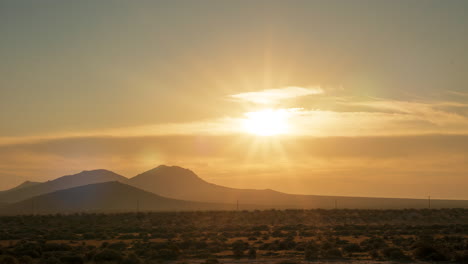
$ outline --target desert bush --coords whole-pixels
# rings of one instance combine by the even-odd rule
[[[321,252],[321,254],[323,258],[332,259],[342,258],[342,253],[340,249],[338,248],[332,248],[325,250]]]
[[[141,260],[136,255],[132,253],[133,254],[130,254],[122,260],[122,264],[141,264]]]
[[[277,263],[278,264],[300,264],[300,263],[293,260],[284,260]]]
[[[360,246],[369,251],[370,250],[376,250],[381,249],[387,247],[387,244],[382,238],[378,237],[371,237],[364,240],[360,243]]]
[[[217,264],[219,263],[218,259],[214,257],[209,257],[211,258],[206,259],[204,263],[205,264]]]
[[[115,262],[120,262],[122,259],[122,255],[118,252],[114,250],[110,249],[105,249],[95,255],[94,258],[94,262],[98,263]]]
[[[71,246],[63,243],[45,243],[42,247],[42,251],[46,252],[51,251],[69,251],[73,248]]]
[[[458,252],[455,256],[455,260],[457,263],[464,264],[468,264],[468,250],[464,250],[466,251]]]
[[[400,248],[394,247],[388,247],[381,250],[383,257],[388,260],[401,261],[403,261],[410,260],[410,256],[409,258]]]
[[[83,258],[81,256],[77,255],[67,255],[62,257],[61,256],[60,261],[64,264],[83,264],[84,262]]]
[[[167,260],[176,260],[179,256],[179,252],[177,249],[173,248],[162,248],[164,249],[160,249],[157,253],[157,257],[158,259]]]
[[[0,263],[5,264],[18,264],[18,260],[14,257],[9,255],[0,255]]]
[[[350,253],[362,252],[363,250],[361,246],[355,243],[350,243],[344,246],[343,247],[343,251]]]
[[[310,261],[317,260],[319,256],[319,248],[315,242],[312,241],[308,243],[307,244],[304,250],[304,256],[305,260]]]
[[[416,247],[413,251],[413,254],[416,259],[430,261],[444,261],[448,260],[446,256],[436,248],[434,246],[422,244],[417,246]]]
[[[117,251],[121,251],[125,250],[128,246],[125,242],[119,241],[119,242],[108,244],[107,248],[110,249],[116,250]]]
[[[41,258],[39,262],[39,264],[61,264],[60,260],[56,257],[55,256],[51,256],[49,257]]]
[[[255,249],[256,248],[250,248],[248,252],[248,258],[251,259],[256,259],[257,257],[257,253]]]
[[[18,262],[22,264],[32,264],[34,262],[33,258],[30,258],[32,257],[25,255],[27,256],[21,256],[18,258]],[[1,261],[0,263],[2,263]]]
[[[233,256],[238,259],[243,257],[244,256],[244,252],[247,248],[248,247],[248,243],[246,243],[241,240],[238,240],[232,243],[232,245]]]

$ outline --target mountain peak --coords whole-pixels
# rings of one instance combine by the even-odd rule
[[[11,189],[4,191],[5,192],[13,191],[18,190],[24,188],[25,188],[39,184],[40,184],[39,182],[35,182],[27,180],[25,181],[19,185]]]
[[[136,176],[152,174],[164,176],[174,177],[183,176],[190,176],[198,178],[198,176],[192,171],[188,169],[178,166],[173,166],[163,165],[165,164],[157,166],[157,167],[145,172],[140,174]]]
[[[182,167],[178,166],[173,165],[175,166],[171,166],[163,164],[161,165],[160,165],[153,169],[174,169],[187,170],[189,170]]]
[[[141,188],[147,187],[151,185],[156,185],[163,189],[165,185],[166,186],[190,186],[194,187],[205,183],[207,183],[200,178],[192,171],[188,169],[177,166],[160,165],[160,166],[142,173],[130,179],[130,183],[131,182]]]
[[[110,173],[114,174],[113,172],[105,169],[96,169],[92,170],[84,170],[81,172],[75,175],[83,174],[87,174],[102,173]]]
[[[128,179],[124,177],[111,171],[103,169],[97,169],[95,170],[85,170],[79,173],[70,175],[63,176],[51,181],[52,182],[58,182],[71,181],[78,182],[82,181],[88,183],[86,182],[91,181],[90,183],[109,181],[125,181]]]
[[[199,177],[191,170],[177,166],[161,165],[155,168],[137,175],[129,180],[129,184],[141,189],[162,195],[166,197],[180,197],[177,199],[185,199],[184,193],[188,193],[188,190],[200,192],[205,192],[208,185],[210,188],[212,184],[208,183]]]

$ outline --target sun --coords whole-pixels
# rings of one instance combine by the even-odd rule
[[[284,109],[265,109],[258,111],[245,113],[246,118],[243,121],[244,130],[249,133],[261,136],[270,136],[275,135],[284,134],[288,133],[289,129],[288,122],[287,123],[288,115],[288,111]]]

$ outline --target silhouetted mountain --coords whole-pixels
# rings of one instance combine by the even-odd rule
[[[36,182],[26,181],[21,184],[13,188],[6,190],[0,192],[1,193],[9,192],[17,190],[24,188],[33,186],[39,184],[40,184],[40,182]]]
[[[190,170],[176,166],[170,166],[162,165],[129,179],[128,184],[132,185],[138,188],[158,194],[167,197],[178,199],[199,201],[208,202],[235,203],[238,201],[243,204],[262,204],[275,205],[275,197],[281,193],[269,189],[263,190],[237,189],[221,186],[206,182]]]
[[[92,212],[125,212],[146,211],[170,211],[193,210],[230,210],[234,209],[234,205],[227,205],[208,203],[191,202],[166,198],[119,182],[106,182],[76,187],[64,190],[57,191],[35,197],[12,204],[6,206],[0,210],[0,214],[46,214],[55,213]]]
[[[129,184],[141,189],[167,197],[186,200],[205,202],[212,202],[233,204],[239,202],[241,209],[246,209],[256,205],[260,207],[279,208],[367,208],[371,209],[406,208],[428,208],[428,201],[424,199],[406,199],[330,196],[308,195],[296,195],[283,193],[267,189],[263,190],[243,189],[237,189],[225,187],[209,183],[203,180],[190,170],[175,166],[169,166],[161,165],[161,166],[138,175],[128,181]],[[432,208],[468,207],[468,201],[464,200],[460,201],[454,200],[432,200],[431,204]]]
[[[224,199],[218,195],[224,195],[231,188],[224,187],[209,183],[203,180],[190,170],[176,166],[170,166],[162,165],[129,179],[128,184],[132,185],[138,188],[152,192],[167,197],[189,200],[195,198],[202,201]],[[231,199],[231,202],[236,202],[236,199]]]
[[[70,188],[89,184],[112,181],[118,181],[125,182],[129,179],[110,171],[106,170],[94,170],[90,171],[84,171],[77,174],[64,176],[51,181],[33,184],[29,183],[22,187],[13,189],[0,193],[0,203],[13,203],[39,195]]]
[[[202,206],[197,209],[211,209],[220,208],[235,209],[237,202],[240,209],[256,209],[275,208],[279,209],[292,208],[329,208],[384,209],[421,208],[428,208],[428,199],[405,199],[331,196],[287,194],[268,189],[260,190],[230,188],[206,182],[190,170],[175,166],[167,166],[163,165],[129,179],[107,170],[84,171],[78,174],[61,177],[55,180],[42,183],[26,183],[11,190],[0,193],[0,203],[16,203],[34,197],[50,193],[65,189],[67,196],[72,198],[72,194],[78,195],[80,190],[87,192],[80,195],[87,197],[79,197],[79,201],[92,203],[92,199],[99,210],[105,210],[105,205],[109,203],[109,210],[133,210],[129,203],[137,199],[131,195],[149,192],[160,198],[166,197],[168,198],[201,203],[210,203],[210,206]],[[112,181],[119,181],[131,185],[132,191],[112,191],[108,188],[97,188],[73,189],[71,194],[68,194],[69,188]],[[453,208],[468,207],[468,200],[431,200],[431,208]],[[60,204],[59,196],[46,196],[50,204]],[[79,204],[74,204],[69,200],[70,210],[77,210]],[[155,205],[149,204],[146,210],[161,210]],[[107,201],[113,200],[118,201],[122,200],[123,205],[115,205]],[[86,204],[81,210],[96,210]],[[179,210],[177,206],[163,207],[170,210]],[[213,203],[223,204],[227,207],[213,205]],[[18,203],[30,208],[31,204]],[[116,190],[124,188],[119,185]],[[147,195],[141,199],[147,199]],[[66,209],[65,205],[62,209]]]

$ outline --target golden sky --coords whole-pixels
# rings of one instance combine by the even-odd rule
[[[189,168],[208,181],[233,187],[271,189],[294,193],[365,196],[459,198],[468,199],[468,126],[468,33],[467,1],[461,1],[197,1],[82,1],[71,3],[48,1],[12,1],[0,3],[0,163],[0,190],[27,180],[47,180],[88,169],[109,169],[129,177],[162,164],[175,165]]]

